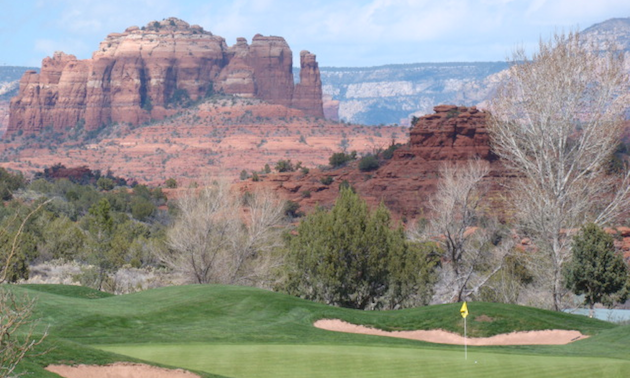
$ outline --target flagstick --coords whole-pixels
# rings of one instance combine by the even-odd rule
[[[465,340],[465,360],[467,360],[467,318],[464,318]]]

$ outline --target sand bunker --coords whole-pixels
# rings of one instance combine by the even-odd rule
[[[464,337],[457,334],[442,330],[394,331],[391,332],[349,323],[335,319],[322,319],[314,323],[315,327],[331,331],[363,334],[394,337],[444,344],[464,345]],[[466,338],[466,344],[474,346],[507,345],[563,345],[581,339],[589,337],[582,334],[578,331],[558,330],[543,330],[541,331],[516,332],[481,338]]]
[[[168,369],[142,364],[120,362],[109,365],[102,366],[84,365],[71,366],[63,365],[50,365],[45,369],[66,378],[201,378],[197,375],[181,369]]]

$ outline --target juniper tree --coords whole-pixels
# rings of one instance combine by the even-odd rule
[[[288,271],[284,289],[290,294],[336,306],[363,309],[389,309],[427,303],[432,291],[434,259],[432,254],[433,244],[413,244],[407,240],[401,227],[392,229],[390,213],[382,203],[375,211],[370,211],[367,204],[351,188],[342,188],[334,206],[330,211],[320,208],[305,218],[298,227],[295,235],[290,242],[286,265]]]
[[[584,294],[584,304],[589,306],[589,313],[592,318],[594,305],[600,303],[610,305],[614,303],[613,295],[620,293],[625,296],[624,290],[628,281],[628,267],[621,256],[615,249],[613,237],[595,224],[591,223],[582,227],[579,234],[574,237],[572,246],[573,258],[565,270],[566,282],[566,287],[577,295]],[[624,298],[619,298],[622,302]]]

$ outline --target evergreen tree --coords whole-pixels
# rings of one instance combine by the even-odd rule
[[[435,261],[429,252],[430,248],[422,248],[407,241],[402,228],[390,229],[391,220],[389,211],[382,204],[372,213],[365,202],[350,189],[344,188],[331,211],[320,209],[305,218],[298,227],[297,234],[290,242],[290,250],[287,260],[288,274],[285,290],[291,294],[337,306],[361,309],[390,309],[427,302],[430,297]]]
[[[579,234],[573,240],[573,259],[565,271],[566,287],[577,295],[584,294],[584,304],[589,306],[591,318],[593,314],[593,308],[596,303],[610,305],[614,303],[613,295],[620,293],[625,297],[625,291],[628,280],[628,267],[619,253],[615,249],[612,236],[595,224],[588,224],[583,226]]]
[[[110,204],[107,199],[103,198],[89,209],[89,215],[86,220],[87,225],[86,262],[94,266],[95,270],[93,279],[86,275],[83,277],[86,285],[102,290],[106,280],[109,274],[115,272],[122,263],[122,257],[112,247],[112,241],[114,234],[114,220],[112,217]]]

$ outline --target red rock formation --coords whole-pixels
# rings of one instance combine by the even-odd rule
[[[444,160],[464,160],[474,158],[489,160],[496,159],[491,153],[489,142],[489,137],[486,130],[486,113],[480,111],[474,107],[467,108],[450,105],[439,105],[434,108],[435,114],[427,115],[419,118],[410,132],[410,139],[411,153],[423,159],[439,161]]]
[[[382,201],[397,217],[411,219],[428,215],[426,207],[428,198],[436,191],[440,169],[444,164],[463,163],[471,159],[486,160],[490,167],[490,173],[486,181],[493,190],[487,200],[493,201],[500,180],[509,175],[498,159],[490,150],[488,135],[486,131],[486,113],[473,108],[442,105],[434,108],[436,113],[418,118],[410,131],[410,144],[395,151],[392,159],[383,162],[378,170],[371,172],[360,172],[356,162],[343,168],[327,170],[312,169],[307,175],[292,173],[265,176],[260,183],[247,183],[251,185],[264,185],[276,190],[282,197],[300,203],[306,212],[316,205],[328,206],[333,204],[339,192],[339,184],[347,180],[363,198],[375,206]],[[332,184],[324,184],[326,177],[332,178]]]
[[[322,117],[321,82],[315,56],[307,53],[302,55],[301,81],[295,88],[292,71],[292,53],[284,38],[256,35],[250,45],[240,37],[234,46],[228,47],[223,38],[174,17],[159,22],[155,21],[142,28],[130,27],[123,32],[109,34],[89,60],[78,60],[72,55],[57,53],[52,57],[43,60],[41,73],[27,72],[21,80],[19,95],[12,100],[8,134],[18,131],[35,132],[52,125],[56,131],[63,131],[75,126],[81,119],[85,120],[85,129],[92,130],[112,122],[137,124],[153,119],[160,119],[176,111],[173,99],[186,94],[193,101],[203,97],[211,90],[247,97],[255,97],[274,104],[297,107],[308,115]]]
[[[328,120],[335,121],[339,121],[339,107],[340,103],[338,100],[334,100],[331,95],[323,95],[323,105],[324,117]]]
[[[300,70],[300,82],[296,86],[292,106],[298,109],[304,110],[305,114],[324,118],[320,73],[317,61],[315,55],[307,51],[301,51],[300,56],[301,69]]]

